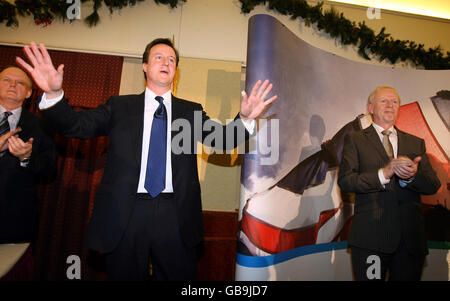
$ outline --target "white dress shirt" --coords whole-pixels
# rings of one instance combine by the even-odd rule
[[[392,127],[388,129],[392,133],[389,135],[389,139],[392,145],[394,158],[397,158],[398,146],[398,139],[397,132],[393,126]],[[383,169],[382,168],[378,170],[378,174],[379,178],[381,184],[384,185],[388,184],[391,180],[385,178],[383,173]],[[385,129],[378,125],[374,123],[372,124],[376,131],[379,137],[381,142],[383,141],[383,136],[382,131],[386,130]]]
[[[144,186],[145,182],[149,147],[151,130],[154,115],[160,103],[155,98],[157,95],[147,87],[145,91],[144,125],[142,146],[141,165],[138,188],[138,193],[148,193]],[[160,96],[164,98],[163,102],[166,108],[167,116],[167,138],[166,159],[166,180],[165,189],[161,192],[166,193],[173,192],[172,175],[171,148],[171,131],[172,105],[171,90]]]

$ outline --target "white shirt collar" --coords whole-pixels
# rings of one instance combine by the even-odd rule
[[[22,110],[22,107],[20,107],[11,111],[10,112],[15,115],[19,114],[19,116]],[[0,114],[2,114],[7,111],[1,104],[0,107]]]
[[[375,123],[372,123],[379,136],[383,137],[382,131],[386,130],[384,128],[380,126]],[[394,126],[392,126],[387,130],[391,131],[392,134],[396,136],[397,134],[397,133]]]
[[[146,88],[145,93],[145,97],[150,100],[154,100],[156,96],[159,96],[147,87]],[[164,98],[164,103],[166,104],[170,102],[171,100],[171,90],[168,90],[167,92],[160,96]],[[157,104],[157,102],[154,103]]]
[[[8,120],[13,128],[16,126],[20,118],[22,110],[22,107],[20,107],[16,109],[9,111],[13,114],[9,116]],[[0,107],[0,113],[1,119],[3,117],[3,113],[7,111],[1,104]]]

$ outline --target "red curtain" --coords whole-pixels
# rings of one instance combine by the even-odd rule
[[[101,257],[85,248],[83,242],[91,212],[94,204],[94,197],[102,176],[107,154],[108,138],[102,137],[87,140],[77,139],[70,139],[57,134],[54,141],[57,147],[58,157],[58,170],[56,179],[49,183],[40,183],[38,187],[38,196],[40,215],[39,233],[34,250],[36,280],[67,280],[66,272],[70,264],[66,262],[69,255],[78,255],[81,261],[81,280],[100,280],[106,278]],[[54,65],[64,64],[64,82],[63,87],[70,104],[76,110],[83,110],[93,108],[106,101],[110,95],[119,95],[120,82],[123,62],[123,57],[58,51],[49,51]],[[15,65],[15,56],[24,56],[21,48],[0,46],[0,70],[9,65]],[[35,87],[31,100],[25,103],[24,108],[38,114],[34,100],[42,93]]]

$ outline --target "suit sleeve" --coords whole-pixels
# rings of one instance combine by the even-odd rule
[[[363,168],[363,167],[360,161],[363,157],[367,157],[367,154],[361,154],[362,147],[357,144],[353,134],[347,134],[344,140],[342,159],[339,169],[338,184],[342,190],[346,192],[367,193],[384,190],[384,187],[382,186],[378,177],[378,169],[374,168],[373,169]]]
[[[423,139],[420,139],[420,155],[422,159],[419,163],[418,170],[412,182],[407,185],[406,188],[421,194],[428,195],[433,194],[437,192],[441,185],[440,181],[432,167],[429,161],[429,159],[426,153],[426,149],[425,144]]]
[[[39,136],[35,138],[39,139],[39,143],[34,144],[29,164],[26,168],[34,174],[44,178],[51,179],[55,176],[57,168],[56,149],[55,145],[53,141],[53,135],[51,129],[41,117],[39,120]]]
[[[86,139],[108,135],[110,122],[112,115],[112,105],[111,105],[113,97],[111,97],[106,103],[101,105],[94,109],[85,111],[76,112],[70,107],[66,98],[64,98],[52,107],[41,111],[43,116],[48,120],[59,133],[65,136],[70,137]],[[37,102],[41,102],[39,98]]]
[[[202,110],[202,122],[203,126],[202,131],[202,143],[207,146],[213,147],[217,149],[226,150],[230,150],[235,148],[239,145],[245,141],[249,139],[250,135],[238,114],[235,116],[234,120],[230,122],[224,126],[218,122],[212,120],[209,117],[200,105],[200,109]]]

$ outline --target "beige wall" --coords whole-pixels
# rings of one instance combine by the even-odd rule
[[[239,109],[240,91],[243,87],[241,69],[241,65],[246,63],[247,26],[249,17],[259,13],[271,14],[280,20],[297,35],[312,45],[355,61],[367,62],[358,56],[355,47],[342,47],[339,43],[313,28],[306,27],[298,20],[291,20],[287,17],[276,14],[261,6],[248,15],[241,14],[239,0],[189,0],[175,9],[148,0],[131,8],[125,8],[110,15],[107,9],[101,8],[101,23],[91,29],[81,21],[63,24],[59,20],[46,27],[34,26],[32,18],[19,18],[20,28],[10,28],[0,25],[0,44],[23,44],[33,41],[44,43],[50,48],[102,52],[125,55],[120,94],[139,93],[144,89],[144,84],[140,59],[146,44],[156,37],[173,37],[181,56],[177,96],[201,103],[210,117],[218,119],[225,123],[227,118],[233,118]],[[334,5],[348,18],[357,22],[363,21],[377,32],[384,26],[394,38],[413,40],[430,48],[439,44],[447,51],[450,51],[450,22],[436,19],[409,16],[381,11],[381,19],[368,20],[366,10],[345,5]],[[203,206],[205,210],[234,211],[238,203],[240,171],[240,158],[235,155],[212,155],[200,154],[199,159],[199,175],[202,186]],[[88,14],[88,5],[82,7],[82,17]],[[379,64],[372,59],[371,63]]]
[[[233,119],[239,111],[240,105],[241,73],[241,64],[223,61],[192,59],[183,59],[180,63],[179,68],[180,72],[177,90],[177,97],[194,100],[201,103],[208,116],[225,124],[228,119]],[[212,154],[210,149],[204,148],[201,154],[198,154],[199,177],[202,191],[203,208],[207,210],[232,211],[238,206],[240,184],[240,157],[236,154]]]

